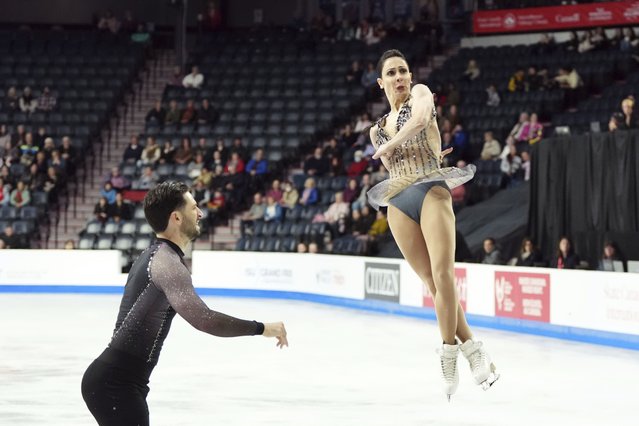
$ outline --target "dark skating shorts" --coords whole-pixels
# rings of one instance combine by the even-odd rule
[[[420,224],[421,212],[424,199],[429,190],[434,187],[438,186],[443,188],[450,192],[450,190],[446,183],[442,181],[438,181],[434,182],[424,182],[412,185],[408,187],[398,194],[389,200],[389,204],[397,208],[418,224]]]

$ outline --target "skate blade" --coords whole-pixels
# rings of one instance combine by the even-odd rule
[[[496,367],[491,362],[491,373],[487,379],[483,382],[479,385],[481,385],[483,390],[485,391],[489,389],[499,378],[500,374],[496,372]]]

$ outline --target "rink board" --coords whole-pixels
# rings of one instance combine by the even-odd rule
[[[639,275],[627,273],[558,270],[541,268],[523,268],[460,263],[456,265],[455,276],[459,297],[472,325],[639,350]],[[260,297],[308,301],[433,320],[435,316],[431,296],[405,261],[394,259],[286,253],[227,252],[194,251],[193,256],[193,280],[200,294],[233,297]],[[120,293],[127,277],[119,272],[119,252],[113,251],[4,250],[0,254],[0,292],[77,293]]]

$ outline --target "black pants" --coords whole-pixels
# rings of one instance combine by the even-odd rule
[[[83,398],[90,411],[100,426],[149,426],[149,413],[146,398],[149,391],[148,380],[153,367],[141,360],[119,351],[108,349],[88,367],[83,377],[81,388]]]

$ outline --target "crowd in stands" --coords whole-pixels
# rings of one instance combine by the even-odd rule
[[[510,259],[505,259],[494,238],[488,238],[484,240],[482,249],[476,259],[469,259],[483,264],[498,265],[506,264],[515,266],[538,267],[547,267],[559,269],[595,269],[605,271],[617,271],[622,272],[627,270],[626,260],[617,245],[614,241],[605,241],[597,265],[590,265],[575,252],[573,244],[570,238],[566,236],[560,236],[556,251],[546,258],[535,245],[532,239],[528,237],[523,238],[520,248],[516,256]]]

